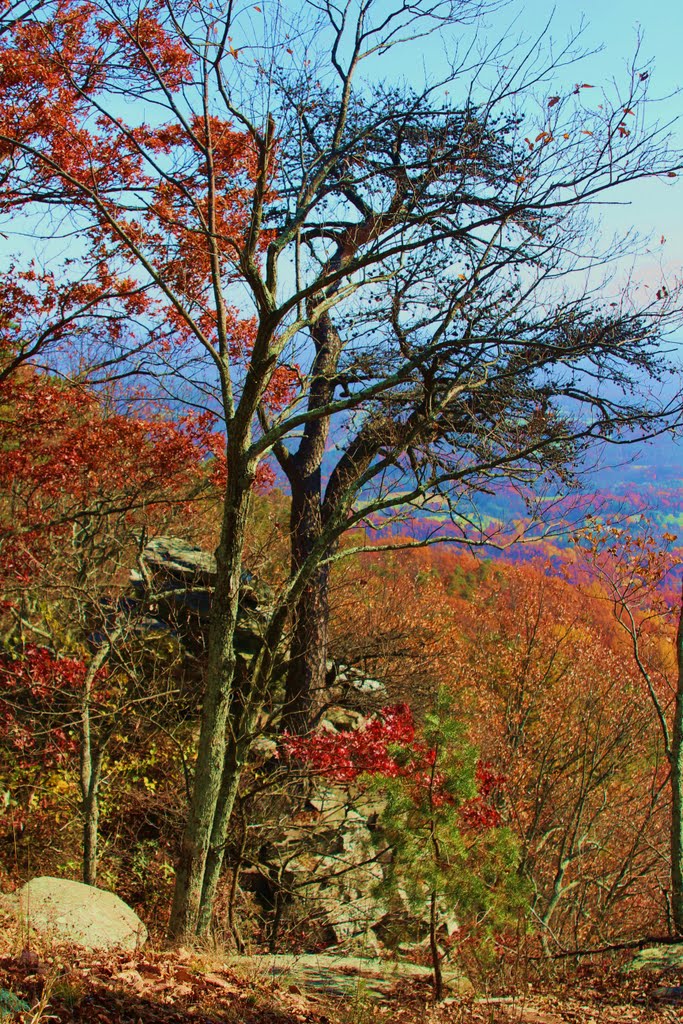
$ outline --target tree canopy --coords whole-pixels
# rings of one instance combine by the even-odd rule
[[[4,7],[0,38],[0,215],[26,219],[49,240],[40,254],[54,267],[17,266],[4,289],[0,325],[7,375],[28,359],[58,359],[59,367],[96,379],[114,375],[216,417],[225,437],[226,476],[201,734],[190,813],[178,873],[171,932],[178,937],[208,928],[230,812],[261,707],[279,676],[286,675],[283,717],[298,731],[307,731],[325,687],[328,572],[344,533],[392,510],[439,495],[468,539],[470,498],[502,477],[528,485],[543,477],[562,482],[593,442],[656,433],[679,420],[679,394],[650,386],[669,372],[659,343],[677,315],[676,289],[662,287],[652,301],[640,302],[635,291],[602,289],[595,272],[623,250],[598,243],[590,209],[624,184],[644,177],[676,175],[681,159],[669,150],[667,132],[647,120],[648,71],[634,63],[623,84],[594,92],[588,82],[560,89],[554,77],[580,59],[575,42],[549,56],[540,37],[509,52],[503,42],[483,52],[459,44],[465,26],[476,32],[487,5],[461,0],[378,3],[235,6],[178,2],[133,3],[47,0]],[[290,489],[291,568],[263,630],[261,647],[247,668],[235,647],[240,583],[254,482],[268,458],[278,461]],[[388,63],[438,33],[450,58],[440,81],[403,81]],[[23,315],[15,319],[12,295],[25,295]],[[59,238],[69,244],[69,256],[59,257]]]

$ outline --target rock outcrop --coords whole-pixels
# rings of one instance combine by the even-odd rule
[[[113,893],[70,880],[51,877],[39,877],[30,881],[14,894],[2,898],[4,907],[12,910],[20,916],[22,923],[30,929],[56,941],[73,942],[90,950],[119,948],[133,950],[143,945],[147,938],[147,928],[131,908]]]

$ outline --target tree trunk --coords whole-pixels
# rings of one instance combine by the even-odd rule
[[[96,885],[98,861],[99,793],[105,743],[100,735],[99,741],[93,740],[91,710],[92,690],[97,674],[106,661],[110,650],[109,643],[100,647],[90,664],[85,677],[80,712],[80,780],[83,820],[83,841],[82,872],[83,882],[88,885]]]
[[[328,602],[329,568],[323,565],[314,574],[307,584],[294,608],[282,724],[283,730],[299,734],[307,733],[318,712],[325,703],[325,691],[329,610]],[[298,571],[320,537],[322,529],[321,502],[321,473],[319,467],[301,479],[292,478],[292,502],[290,520],[290,529],[292,549],[291,560],[292,576]]]
[[[234,639],[237,622],[243,551],[249,507],[250,488],[244,486],[237,461],[230,460],[235,467],[226,490],[221,540],[216,553],[217,575],[212,604],[206,684],[192,798],[177,868],[174,895],[168,931],[168,937],[176,942],[191,939],[197,935],[201,915],[205,920],[206,914],[202,909],[207,862],[219,801],[221,818],[229,817],[239,781],[241,762],[226,764],[226,730],[234,696],[233,684],[236,664]]]
[[[206,935],[211,927],[213,908],[224,857],[225,843],[230,819],[238,791],[245,753],[245,743],[235,739],[231,736],[228,741],[222,777],[207,854],[196,930],[198,935]]]
[[[86,885],[95,886],[97,879],[99,810],[97,798],[91,801],[85,805],[85,817],[83,831],[83,867],[82,871],[83,881]]]
[[[281,642],[290,607],[285,600],[272,616],[257,656],[248,664],[242,659],[236,660],[236,676],[233,683],[234,690],[228,722],[227,737],[223,742],[224,751],[223,768],[205,860],[203,880],[194,933],[201,935],[210,928],[214,901],[223,862],[228,828],[233,807],[237,796],[242,769],[248,753],[265,695],[272,680],[274,657]],[[294,603],[300,596],[300,591],[295,589],[293,595]]]
[[[443,978],[441,962],[441,956],[438,944],[438,937],[437,933],[438,923],[437,895],[432,893],[430,901],[430,932],[429,937],[432,962],[434,998],[435,1002],[440,1002],[443,997]]]
[[[672,917],[675,934],[683,935],[683,595],[682,593],[676,641],[677,667],[677,684],[675,696],[670,758],[672,815],[671,832]]]
[[[316,414],[306,424],[296,452],[288,452],[282,447],[276,453],[290,483],[292,498],[290,517],[291,571],[294,577],[321,536],[323,525],[322,465],[330,429],[330,416],[319,412],[334,398],[338,363],[344,345],[329,315],[325,313],[313,316],[310,331],[315,350],[308,401],[308,411]],[[303,735],[307,732],[324,702],[327,658],[329,567],[321,566],[311,577],[297,600],[292,613],[292,629],[289,652],[290,660],[286,681],[281,729]],[[314,313],[320,296],[309,298],[309,312]],[[343,256],[340,251],[332,260],[338,265]]]
[[[242,954],[245,950],[244,941],[236,917],[235,907],[241,869],[243,865],[247,848],[248,830],[244,801],[240,807],[240,840],[234,863],[227,908],[227,923],[234,940],[238,953]]]
[[[81,770],[82,786],[85,784],[83,795],[83,851],[82,872],[83,882],[88,885],[95,886],[97,878],[98,858],[99,804],[99,788],[101,777],[103,758],[103,752],[99,750],[94,751],[90,748],[88,752],[88,761],[87,768]]]

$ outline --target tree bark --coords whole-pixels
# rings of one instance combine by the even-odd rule
[[[238,470],[227,481],[221,540],[216,553],[217,575],[212,605],[205,695],[191,804],[176,871],[175,889],[168,931],[169,938],[175,941],[189,940],[197,935],[201,918],[204,922],[207,914],[202,908],[206,901],[205,880],[208,857],[216,827],[229,817],[239,781],[241,766],[238,760],[233,763],[226,762],[226,731],[235,695],[233,687],[236,663],[234,637],[237,623],[243,552],[249,508],[250,486],[245,486]],[[216,820],[218,811],[221,822]]]
[[[320,566],[307,584],[293,611],[288,670],[286,679],[282,729],[305,735],[325,701],[329,609],[328,602],[329,566]],[[292,577],[297,573],[320,537],[322,529],[321,500],[321,471],[319,466],[301,480],[293,479],[290,521]]]
[[[89,761],[85,775],[87,776],[86,789],[83,795],[83,859],[82,870],[83,882],[88,885],[95,886],[97,879],[98,856],[99,814],[99,789],[101,778],[103,755],[102,750],[90,750],[88,756]]]
[[[92,700],[92,690],[97,674],[108,658],[110,650],[110,642],[100,647],[89,666],[85,677],[80,712],[80,782],[83,818],[83,839],[82,872],[83,882],[88,885],[96,885],[98,861],[99,800],[99,791],[106,740],[100,736],[98,741],[93,736],[91,708]]]
[[[238,792],[242,769],[248,750],[250,735],[249,731],[240,735],[230,726],[228,730],[228,738],[221,782],[207,854],[196,930],[198,935],[207,934],[211,926],[213,909],[224,858],[226,838],[232,812]]]
[[[238,953],[244,953],[245,949],[244,941],[236,917],[236,911],[235,907],[241,869],[243,865],[247,848],[248,830],[244,803],[242,802],[240,809],[240,840],[234,862],[227,908],[227,923],[234,940]]]
[[[342,340],[328,314],[315,318],[310,330],[315,352],[311,373],[312,381],[308,397],[308,410],[315,415],[306,425],[297,450],[293,453],[280,449],[276,453],[289,481],[292,495],[290,515],[291,573],[294,578],[321,537],[324,525],[323,518],[322,466],[330,428],[330,416],[319,413],[334,397],[338,364],[343,345]],[[311,577],[293,607],[290,658],[285,687],[285,698],[281,726],[283,731],[305,734],[310,728],[317,712],[324,703],[327,657],[329,568],[323,564]],[[309,312],[315,310],[316,298],[310,300]],[[338,265],[342,257],[339,252],[332,263]]]
[[[438,923],[438,915],[437,898],[436,893],[433,892],[430,899],[430,949],[432,961],[433,978],[434,998],[435,1002],[440,1002],[443,997],[443,975],[441,963],[441,955],[438,944],[438,937],[437,933]]]

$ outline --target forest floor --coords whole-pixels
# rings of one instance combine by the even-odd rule
[[[347,962],[319,956],[317,966],[322,978],[328,962],[338,978],[346,972],[348,987],[332,983],[327,991],[306,982],[306,972],[296,974],[297,958],[291,958],[294,970],[274,976],[272,956],[240,958],[182,948],[158,951],[148,947],[137,952],[88,953],[74,945],[20,949],[14,934],[0,922],[0,1021],[28,1024],[224,1024],[372,1024],[383,1021],[399,1024],[530,1024],[648,1024],[683,1021],[683,999],[676,1002],[681,972],[623,971],[613,960],[561,971],[543,979],[535,968],[521,983],[518,964],[516,990],[501,995],[455,994],[436,1007],[432,1002],[429,975],[412,972],[377,992],[370,976],[362,977]]]
[[[262,973],[254,969],[254,958],[249,958],[248,970],[220,962],[215,956],[186,950],[88,954],[73,947],[62,947],[41,958],[32,951],[0,956],[0,989],[18,996],[31,1008],[22,1012],[0,1012],[0,1020],[36,1023],[51,1021],[63,1024],[304,1024],[367,1024],[383,1020],[404,1024],[514,1024],[578,1024],[584,1022],[615,1024],[683,1021],[683,1004],[666,1005],[662,986],[671,986],[673,979],[647,975],[626,975],[600,967],[584,968],[562,982],[528,987],[524,993],[493,997],[456,995],[437,1007],[431,1002],[429,985],[421,978],[397,982],[393,991],[381,996],[369,996],[361,978],[353,997],[336,997],[306,990],[291,982],[270,978],[265,957]]]

